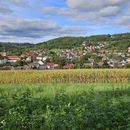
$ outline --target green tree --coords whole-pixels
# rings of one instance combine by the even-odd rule
[[[12,63],[12,66],[16,67],[19,66],[23,66],[28,64],[24,61],[20,60],[19,60],[14,63]]]

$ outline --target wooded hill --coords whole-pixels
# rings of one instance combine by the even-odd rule
[[[109,49],[125,49],[129,47],[130,45],[130,33],[124,33],[126,34],[121,34],[109,35],[111,34],[105,35],[98,35],[86,37],[62,37],[47,41],[47,42],[40,43],[36,44],[33,48],[37,49],[38,48],[56,49],[70,49],[80,47],[84,41],[88,44],[97,44],[99,42],[106,42],[110,44]]]
[[[106,49],[123,49],[121,50],[127,49],[130,45],[130,33],[125,33],[123,34],[116,34],[112,35],[108,34],[109,35],[98,35],[86,37],[62,37],[47,41],[48,42],[43,42],[35,44],[25,43],[17,43],[5,42],[7,43],[0,42],[0,51],[3,51],[5,49],[7,51],[12,51],[10,52],[17,55],[23,52],[45,48],[50,50],[53,49],[69,49],[81,47],[83,42],[86,42],[88,44],[97,44],[99,42],[105,42],[109,43],[109,47]]]
[[[30,50],[30,48],[34,46],[34,44],[26,43],[19,43],[5,42],[0,42],[0,52],[7,51],[9,53],[11,54],[9,55],[20,55],[22,53]]]

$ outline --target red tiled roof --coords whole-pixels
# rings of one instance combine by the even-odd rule
[[[72,69],[76,66],[73,64],[68,64],[63,67],[66,69]]]
[[[10,60],[20,60],[20,57],[18,56],[7,56],[7,59]]]
[[[31,52],[25,54],[28,56],[33,56],[33,53]]]
[[[47,63],[48,66],[54,66],[56,64],[52,63]]]

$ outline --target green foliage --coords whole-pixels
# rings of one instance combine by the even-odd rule
[[[125,33],[123,34],[119,34],[113,35],[107,34],[109,35],[98,35],[86,37],[62,37],[50,40],[46,42],[42,42],[37,44],[23,43],[4,43],[0,42],[0,51],[3,51],[5,47],[6,51],[8,51],[9,55],[20,55],[22,53],[27,52],[31,50],[34,50],[46,48],[53,51],[54,52],[58,52],[63,49],[67,49],[80,48],[83,42],[86,41],[88,45],[91,44],[97,44],[99,42],[105,42],[109,43],[110,46],[108,46],[109,49],[113,49],[111,48],[118,49],[123,49],[121,50],[127,49],[128,46],[130,46],[130,33]]]
[[[123,50],[127,51],[127,50],[130,45],[130,39],[128,40],[124,39],[120,39],[122,40],[111,42],[110,41],[108,48],[107,49],[118,50],[122,50],[125,51]]]
[[[67,62],[65,58],[55,55],[53,55],[52,58],[53,62],[57,64],[59,64],[60,67],[63,67]]]
[[[37,44],[38,45],[34,46],[39,48],[39,46],[41,46],[48,49],[71,49],[76,47],[80,47],[81,46],[83,41],[84,41],[84,38],[82,37],[63,37],[55,39],[54,39],[46,42]]]
[[[35,45],[28,43],[12,43],[10,42],[6,43],[0,42],[0,52],[4,50],[5,48],[6,51],[10,51],[8,53],[8,55],[21,55],[22,53],[27,51],[30,50],[31,47]]]
[[[19,66],[23,66],[27,64],[25,61],[19,60],[14,63],[12,63],[12,66],[16,67]]]
[[[111,35],[107,34],[109,35],[97,35],[88,37],[88,41],[91,42],[95,42],[108,41],[110,40]]]
[[[83,92],[76,95],[68,95],[63,91],[59,92],[52,98],[32,97],[31,92],[28,90],[19,96],[17,95],[12,96],[14,97],[9,98],[5,95],[0,98],[0,110],[2,111],[0,114],[0,128],[4,130],[85,130],[83,129],[90,130],[127,130],[129,124],[130,110],[130,103],[127,103],[123,101],[119,98],[123,93],[124,92],[119,93],[116,91],[106,92],[102,92],[96,93],[92,90],[88,92]]]
[[[103,64],[103,68],[109,68],[109,66],[106,60],[105,60]]]
[[[85,62],[83,58],[75,58],[72,60],[72,64],[73,62],[76,66],[76,68],[84,68],[84,64]]]
[[[98,35],[87,37],[62,37],[47,41],[48,42],[44,42],[34,45],[33,49],[35,49],[46,48],[50,50],[54,50],[54,52],[60,51],[61,48],[61,50],[63,49],[67,49],[78,48],[76,47],[80,48],[83,42],[84,42],[85,40],[88,45],[91,44],[97,44],[99,42],[105,42],[109,44],[108,48],[111,49],[116,49],[120,50],[118,49],[126,50],[130,44],[130,33],[123,33],[125,34],[109,35],[111,34],[105,35]]]
[[[130,68],[130,64],[126,64],[128,65],[125,67]]]
[[[49,51],[56,53],[58,53],[62,51],[62,49],[52,49]]]

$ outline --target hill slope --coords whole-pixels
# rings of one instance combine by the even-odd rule
[[[80,47],[85,40],[87,44],[97,44],[99,42],[106,42],[110,44],[109,48],[118,49],[125,49],[130,46],[130,33],[124,33],[124,34],[106,35],[98,35],[87,37],[62,37],[47,41],[48,42],[44,42],[36,44],[33,48],[38,49],[42,48],[53,49],[70,49]]]
[[[97,44],[99,42],[105,42],[109,43],[109,45],[108,49],[116,49],[120,50],[121,49],[123,50],[129,47],[130,45],[130,33],[126,33],[122,34],[118,34],[110,35],[111,34],[105,35],[98,35],[86,37],[62,37],[50,40],[49,41],[36,44],[24,43],[18,43],[4,42],[0,42],[0,51],[3,51],[5,47],[6,52],[7,51],[11,51],[12,54],[14,54],[18,55],[19,53],[28,51],[40,49],[45,48],[50,50],[53,49],[71,49],[81,47],[81,46],[84,41],[88,44]]]
[[[31,50],[28,48],[30,48],[34,46],[34,44],[26,43],[19,43],[5,42],[0,42],[0,52],[5,51],[3,50],[8,51],[9,51],[10,55],[19,55],[23,52],[29,50],[27,49]]]

